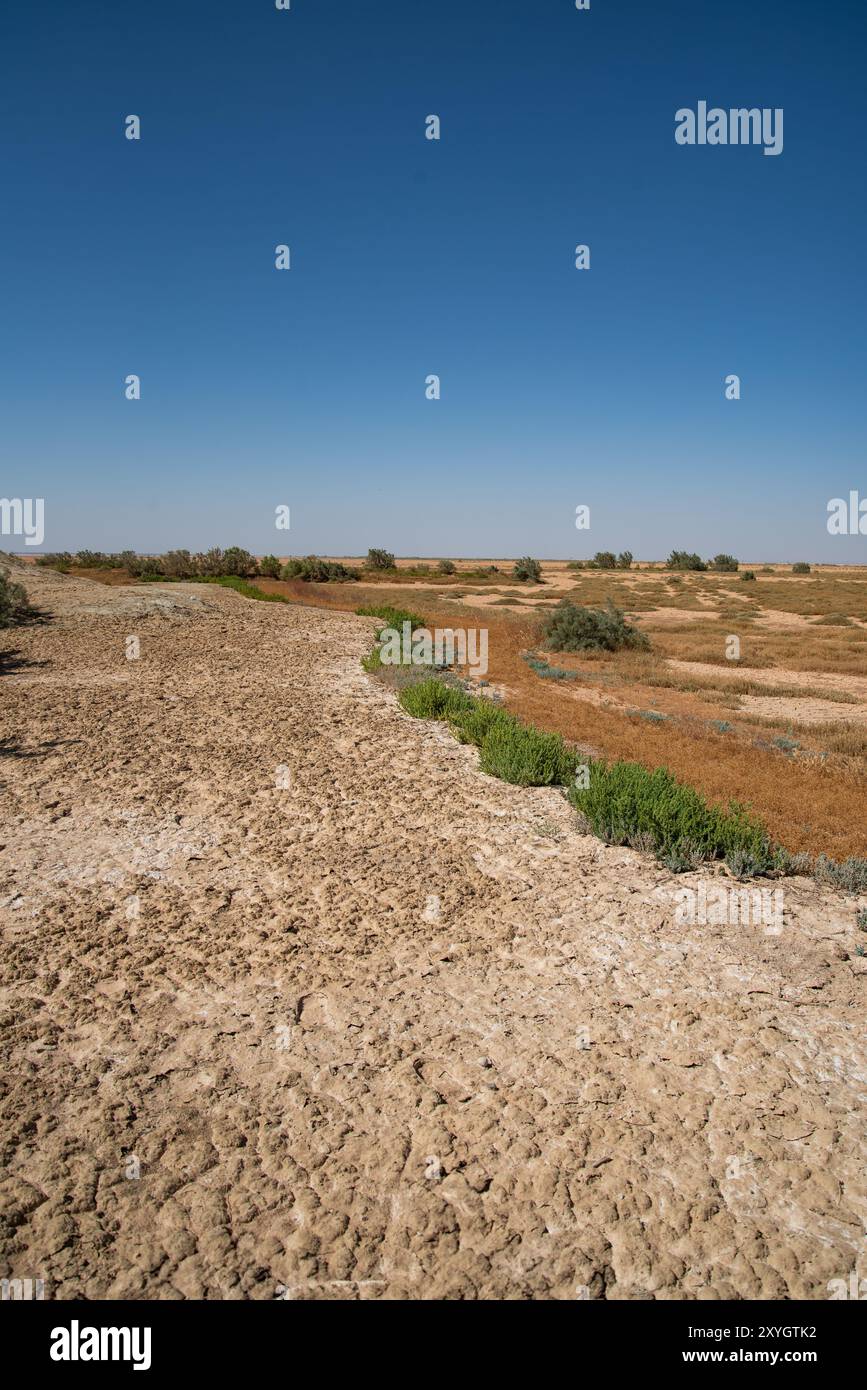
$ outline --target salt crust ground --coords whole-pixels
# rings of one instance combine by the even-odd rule
[[[678,925],[672,895],[711,873],[675,879],[647,859],[576,834],[570,811],[555,791],[513,789],[478,772],[476,755],[438,726],[411,720],[358,665],[372,638],[370,620],[249,600],[199,584],[113,589],[28,569],[26,584],[54,621],[7,637],[4,667],[0,904],[3,1048],[0,1267],[4,1275],[45,1278],[46,1297],[67,1298],[827,1298],[828,1280],[866,1274],[863,1119],[867,1071],[863,1007],[865,961],[854,956],[854,903],[804,880],[786,880],[783,932],[752,926]],[[141,660],[125,659],[125,636],[140,637]]]

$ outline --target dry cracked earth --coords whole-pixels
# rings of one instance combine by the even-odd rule
[[[578,834],[570,808],[554,790],[513,788],[479,773],[476,754],[437,725],[411,720],[359,664],[373,637],[371,620],[250,600],[201,584],[113,589],[28,569],[26,585],[52,621],[4,635],[0,901],[3,1047],[0,1273],[45,1280],[45,1298],[222,1299],[827,1299],[829,1281],[867,1275],[863,1130],[867,1061],[863,1022],[864,960],[855,954],[855,903],[803,879],[786,880],[783,927],[678,924],[673,895],[711,872],[675,879],[649,859]],[[128,636],[140,639],[140,659],[126,659]]]

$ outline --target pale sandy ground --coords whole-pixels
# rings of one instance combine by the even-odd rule
[[[863,1023],[864,959],[855,957],[854,903],[803,880],[786,880],[784,926],[678,926],[671,894],[711,874],[675,879],[648,860],[579,835],[557,792],[513,788],[480,774],[475,753],[438,726],[411,720],[358,665],[372,638],[369,620],[248,600],[198,585],[112,590],[40,573],[27,579],[56,621],[6,640],[34,663],[0,675],[5,744],[0,902],[4,1051],[1,1273],[46,1279],[46,1297],[373,1298],[827,1298],[828,1280],[866,1274],[863,1116],[867,1063]],[[141,660],[125,660],[125,635],[140,636]]]

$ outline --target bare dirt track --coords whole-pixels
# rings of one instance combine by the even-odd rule
[[[576,834],[571,811],[555,791],[512,788],[478,772],[476,750],[459,746],[442,727],[411,720],[358,663],[371,644],[372,621],[318,610],[254,602],[202,584],[119,588],[27,571],[30,595],[55,616],[49,625],[3,634],[2,710],[2,1153],[0,1273],[43,1278],[50,1298],[826,1298],[828,1281],[866,1275],[863,1105],[867,1076],[863,1004],[866,959],[853,956],[855,903],[803,880],[786,880],[784,928],[678,925],[671,895],[712,872],[676,879],[647,859]],[[141,659],[126,660],[124,639],[139,636]]]

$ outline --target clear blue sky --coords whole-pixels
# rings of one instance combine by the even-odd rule
[[[46,549],[243,545],[256,552],[356,554],[378,544],[402,554],[583,556],[609,547],[656,559],[675,546],[748,558],[867,561],[867,540],[827,535],[826,501],[857,487],[867,497],[865,227],[867,8],[860,0],[593,0],[589,13],[564,0],[296,0],[282,13],[268,0],[48,0],[3,6],[0,165],[3,193],[1,494],[46,499]],[[784,108],[784,153],[774,158],[753,147],[680,147],[674,141],[675,111],[704,99],[711,105]],[[274,507],[292,507],[291,533],[274,531]],[[575,244],[591,245],[591,271],[574,269]],[[291,245],[292,270],[274,270],[276,244]],[[126,374],[141,375],[142,400],[124,399]],[[726,374],[742,377],[741,401],[724,399]],[[442,140],[424,139],[425,116],[441,116]],[[591,531],[574,530],[577,504],[591,506]],[[427,374],[441,375],[442,400],[425,400]],[[141,141],[123,137],[127,114],[141,116]]]

